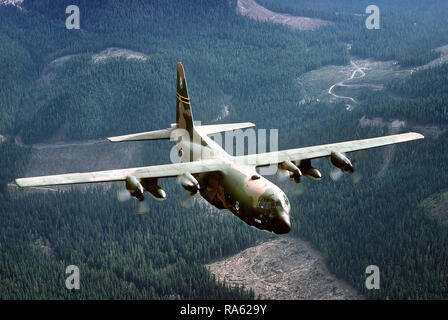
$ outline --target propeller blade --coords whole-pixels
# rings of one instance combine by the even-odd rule
[[[290,177],[290,172],[288,170],[278,169],[277,172],[277,176],[276,174],[277,181],[278,181],[282,183],[288,181]]]
[[[294,189],[293,192],[293,196],[300,196],[304,194],[305,188],[303,184],[304,183],[295,183]]]
[[[128,190],[124,189],[125,190],[121,190],[117,191],[117,197],[119,202],[123,202],[127,201],[132,198]]]
[[[342,177],[343,173],[340,169],[335,169],[330,172],[330,178],[335,182],[337,181]]]
[[[362,177],[363,176],[356,171],[351,174],[352,182],[355,184],[359,183],[361,181]]]
[[[194,202],[195,194],[189,193],[182,199],[182,201],[180,203],[183,208],[189,209],[193,206]]]
[[[137,214],[141,214],[139,215],[145,214],[149,212],[149,207],[147,201],[143,200],[141,201],[139,201],[138,206]]]
[[[354,164],[360,161],[361,159],[366,157],[367,155],[365,150],[361,150],[363,151],[357,153],[352,161],[352,164]],[[359,183],[362,178],[362,176],[363,175],[359,174],[356,170],[351,173],[352,182],[355,184]]]

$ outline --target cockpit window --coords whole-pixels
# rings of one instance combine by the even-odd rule
[[[260,198],[257,207],[263,209],[272,209],[282,207],[282,205],[280,201],[276,201],[272,199],[266,198]]]

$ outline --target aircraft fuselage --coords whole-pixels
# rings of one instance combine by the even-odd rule
[[[218,172],[199,174],[197,178],[201,187],[200,192],[201,196],[211,204],[220,209],[227,209],[246,223],[259,229],[270,231],[280,234],[288,233],[291,229],[289,211],[290,213],[290,206],[288,198],[280,188],[263,177],[257,174],[255,170],[249,167],[238,166],[231,164],[229,168],[222,172]]]
[[[256,172],[255,166],[236,164],[233,157],[228,154],[209,137],[198,134],[197,140],[201,143],[192,143],[188,138],[180,139],[176,146],[182,161],[194,161],[217,157],[225,159],[228,164],[219,171],[194,175],[200,186],[199,192],[203,198],[218,209],[227,209],[246,223],[259,229],[281,234],[287,233],[291,230],[290,217],[290,203],[284,192],[274,184]]]

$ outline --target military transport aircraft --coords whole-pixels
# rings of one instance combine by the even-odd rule
[[[325,157],[341,172],[355,173],[353,164],[345,154],[350,152],[410,141],[425,138],[421,134],[413,132],[352,141],[262,153],[237,156],[230,155],[215,142],[209,135],[256,126],[252,123],[242,123],[207,125],[194,125],[183,65],[179,62],[177,68],[177,84],[176,123],[166,129],[107,138],[113,142],[171,139],[174,143],[182,162],[162,165],[83,173],[75,173],[16,179],[16,184],[21,187],[28,187],[118,181],[125,181],[127,198],[133,197],[143,203],[145,190],[157,200],[166,200],[166,193],[157,182],[159,178],[177,177],[180,185],[193,195],[199,191],[200,195],[211,204],[220,209],[227,209],[247,223],[259,229],[281,234],[287,233],[291,230],[290,217],[290,204],[286,195],[279,187],[259,174],[255,168],[275,165],[282,172],[287,174],[290,180],[300,183],[301,176],[316,180],[321,179],[322,175],[311,163],[313,159]],[[147,213],[145,206],[141,206],[139,213]]]

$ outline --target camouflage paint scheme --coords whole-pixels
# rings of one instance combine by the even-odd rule
[[[222,148],[206,135],[202,134],[195,129],[185,74],[182,65],[179,61],[177,68],[177,103],[176,116],[177,130],[172,136],[182,162],[195,161],[214,158],[219,158],[227,162],[228,166],[223,166],[222,170],[214,172],[201,173],[193,175],[199,183],[201,196],[210,203],[219,209],[227,209],[248,224],[263,230],[273,231],[278,234],[288,233],[291,229],[290,218],[290,206],[288,198],[282,190],[256,172],[255,166],[237,165],[232,161],[232,156],[226,153]]]
[[[177,69],[176,122],[166,129],[107,138],[112,142],[172,139],[180,157],[181,163],[175,163],[133,168],[21,178],[14,180],[19,187],[31,187],[85,183],[124,181],[129,194],[143,204],[145,200],[144,193],[146,191],[159,201],[167,198],[165,192],[157,183],[159,178],[177,177],[182,186],[192,194],[199,192],[204,199],[219,209],[227,209],[248,224],[260,229],[282,234],[290,231],[290,203],[282,190],[256,172],[257,167],[273,165],[288,173],[289,178],[299,183],[302,175],[313,180],[319,180],[322,176],[319,171],[311,166],[311,159],[327,157],[334,166],[343,172],[354,173],[353,165],[344,154],[351,152],[411,141],[425,138],[420,134],[414,132],[357,140],[238,156],[233,156],[227,153],[207,135],[256,126],[249,122],[241,123],[206,125],[194,125],[186,79],[182,63],[178,62]],[[138,213],[148,213],[143,205]]]

